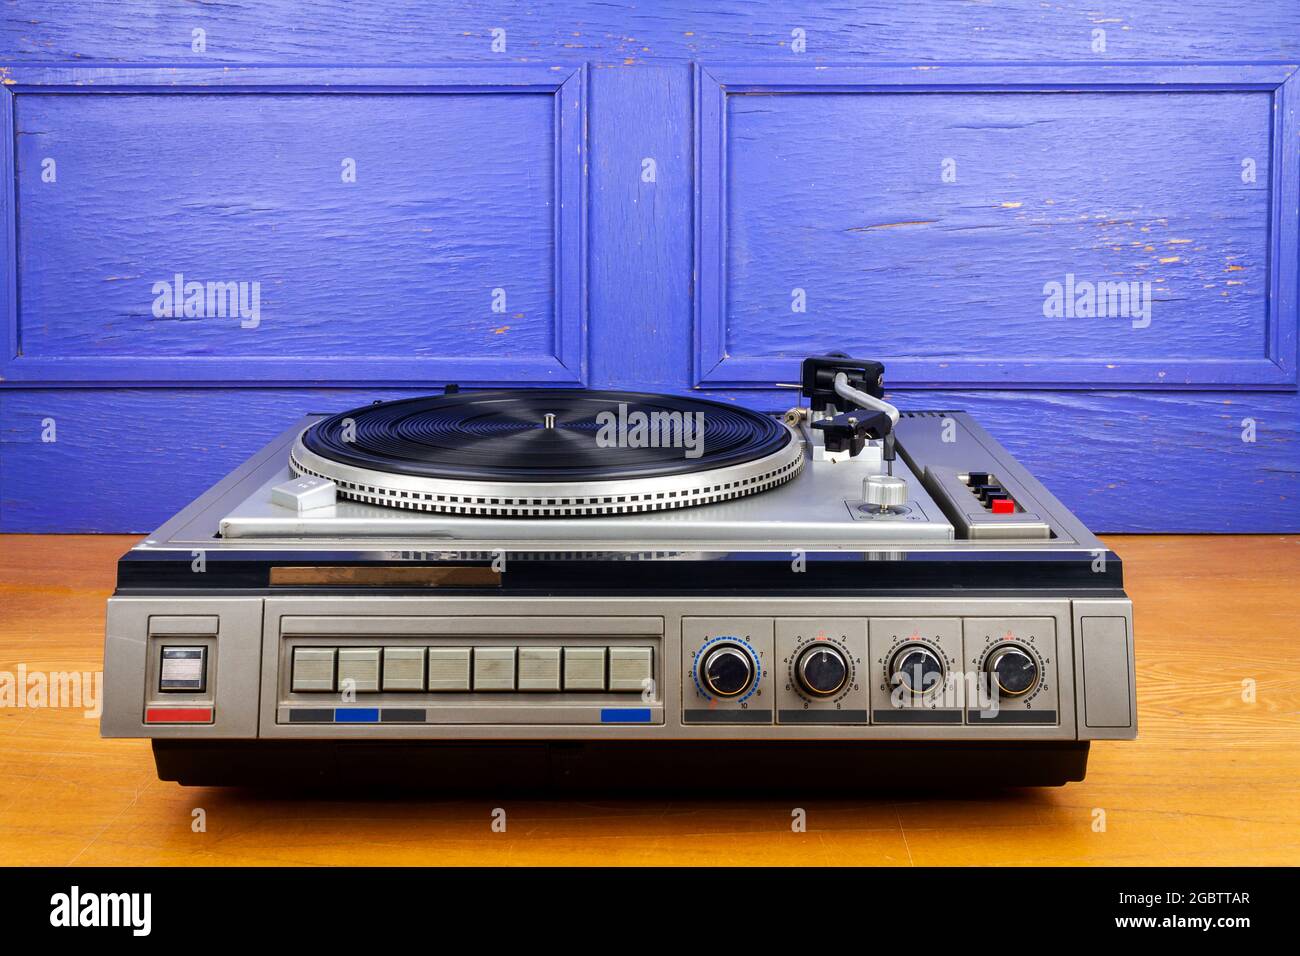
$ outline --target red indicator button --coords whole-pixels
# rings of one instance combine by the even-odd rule
[[[177,708],[150,707],[145,710],[145,723],[213,723],[213,709],[209,707]]]
[[[1013,501],[1009,499],[994,499],[991,504],[991,511],[995,514],[1010,514],[1015,512],[1015,505]]]

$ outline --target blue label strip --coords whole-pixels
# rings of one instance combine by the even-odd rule
[[[601,723],[647,723],[651,721],[651,710],[647,708],[603,708],[601,712]]]
[[[334,723],[379,723],[379,708],[335,708],[334,715]]]

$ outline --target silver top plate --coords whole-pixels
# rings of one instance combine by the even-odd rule
[[[901,461],[896,472],[909,483],[908,511],[881,515],[860,511],[862,480],[876,469],[870,456],[842,461],[804,461],[791,480],[763,492],[683,509],[594,517],[542,518],[445,515],[341,499],[336,504],[300,512],[272,502],[271,491],[289,472],[279,469],[220,522],[220,535],[227,539],[433,539],[440,545],[487,545],[507,541],[569,549],[589,544],[606,547],[634,542],[662,547],[677,545],[695,550],[731,547],[738,544],[774,548],[808,548],[818,544],[857,545],[952,540],[954,531],[921,484]],[[801,439],[793,445],[803,457]]]
[[[803,550],[860,551],[867,554],[893,554],[911,551],[1072,551],[1105,548],[1094,535],[967,414],[948,412],[905,414],[897,429],[900,454],[893,471],[909,483],[908,513],[877,516],[860,510],[862,478],[880,469],[878,453],[840,461],[813,460],[805,433],[798,439],[804,465],[796,477],[777,488],[743,498],[671,511],[583,518],[498,518],[432,514],[340,499],[335,505],[299,510],[271,502],[271,488],[290,479],[289,454],[297,435],[321,415],[302,419],[158,529],[137,549],[324,551],[375,553],[422,551],[650,551],[662,553]],[[965,539],[919,475],[931,467],[994,470],[1034,498],[1037,513],[1051,528],[1046,540]],[[946,422],[956,420],[956,441]]]

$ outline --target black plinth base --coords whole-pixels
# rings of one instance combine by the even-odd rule
[[[729,793],[734,795],[836,793],[923,790],[968,791],[1003,787],[1054,786],[1084,779],[1089,749],[1088,741],[1037,742],[671,741],[595,741],[573,742],[519,741],[191,741],[154,739],[153,746],[159,778],[187,785],[340,790],[417,789],[434,795],[476,793],[560,794],[615,793],[624,795]]]

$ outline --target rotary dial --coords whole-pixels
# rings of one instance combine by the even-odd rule
[[[734,698],[743,695],[754,683],[756,671],[754,661],[750,654],[738,645],[730,644],[719,644],[705,654],[699,668],[699,676],[702,683],[711,693],[721,698]]]
[[[1035,656],[1025,649],[1015,645],[1003,645],[992,650],[986,658],[984,668],[990,675],[1001,696],[1008,697],[1022,697],[1034,690],[1040,679],[1040,666]]]
[[[900,683],[915,695],[922,695],[941,686],[945,675],[945,666],[936,652],[925,644],[909,642],[895,652],[890,662],[891,683]]]
[[[839,692],[848,680],[850,668],[844,652],[822,640],[803,651],[796,660],[795,675],[800,688],[809,694],[819,697],[829,697]]]

